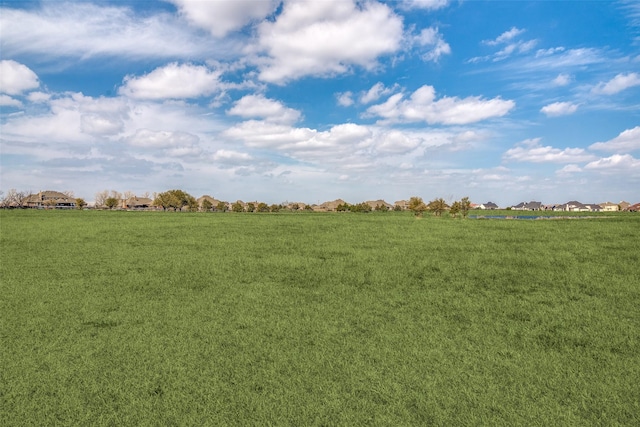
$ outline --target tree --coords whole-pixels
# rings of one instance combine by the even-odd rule
[[[414,215],[418,216],[422,216],[423,212],[427,209],[427,207],[423,201],[423,199],[419,197],[411,197],[409,201],[408,208],[410,210],[414,212]]]
[[[109,193],[108,190],[104,190],[95,194],[95,207],[97,208],[101,208],[106,206],[106,201],[109,197]]]
[[[217,211],[226,212],[228,208],[227,203],[222,201],[221,201],[217,203],[216,209]]]
[[[449,205],[446,203],[444,199],[440,198],[431,201],[428,205],[428,210],[434,213],[435,216],[441,216],[443,212],[447,211],[449,209]]]
[[[76,205],[76,209],[81,210],[87,205],[86,201],[82,198],[76,198],[75,201]]]
[[[213,206],[212,202],[207,199],[204,199],[202,203],[202,210],[206,212],[207,212],[212,210]]]
[[[462,214],[463,218],[467,217],[469,212],[471,209],[471,203],[469,199],[469,197],[465,197],[461,199],[460,204],[460,213]]]
[[[244,208],[242,204],[238,201],[236,201],[232,206],[232,211],[237,213],[244,212]]]
[[[119,200],[114,197],[109,197],[105,200],[104,204],[107,208],[111,209],[115,208],[118,204]]]
[[[293,203],[291,206],[291,210],[294,211],[296,211],[300,209],[300,207],[298,203]]]
[[[12,188],[7,193],[1,202],[1,207],[6,208],[23,208],[26,200],[29,196],[26,191],[18,191]]]
[[[393,211],[397,212],[401,212],[403,209],[401,208],[403,207],[398,204],[396,204],[393,209]]]
[[[454,219],[457,215],[457,214],[461,212],[461,205],[459,201],[455,201],[451,206],[449,211],[450,215],[454,217]]]
[[[178,210],[182,210],[183,207],[188,206],[190,211],[197,210],[197,202],[195,198],[182,190],[174,189],[158,194],[153,202],[157,206],[162,206],[164,211],[171,208],[175,211]]]
[[[248,202],[246,208],[246,212],[254,212],[256,208],[254,203],[250,202]]]
[[[383,204],[377,204],[375,208],[376,211],[385,212],[387,212],[389,209],[387,205]]]
[[[269,212],[269,207],[266,203],[262,202],[260,202],[257,207],[257,211],[260,212]]]
[[[273,203],[270,207],[270,211],[273,212],[279,212],[282,207],[282,205],[274,204]]]

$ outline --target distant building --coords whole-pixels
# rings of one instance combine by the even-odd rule
[[[527,202],[529,203],[522,202],[517,205],[511,207],[512,210],[535,211],[544,209],[543,208],[543,206],[541,202],[533,201]]]
[[[47,208],[64,209],[72,209],[76,207],[75,198],[69,196],[63,193],[55,191],[42,191],[36,194],[32,194],[27,197],[23,203],[23,207],[41,209]]]
[[[486,210],[492,210],[499,209],[498,205],[490,201],[486,203],[484,203],[479,205],[479,209]]]

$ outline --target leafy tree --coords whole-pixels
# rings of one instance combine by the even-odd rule
[[[371,206],[368,204],[363,202],[355,205],[351,205],[348,209],[352,212],[363,213],[367,213],[372,211]]]
[[[449,211],[450,215],[454,217],[455,218],[461,211],[461,204],[459,201],[455,201],[451,206]]]
[[[387,205],[381,204],[377,204],[375,208],[376,211],[383,212],[387,212],[389,209]]]
[[[279,212],[283,207],[282,205],[274,204],[273,203],[270,207],[270,211],[273,212]]]
[[[307,211],[313,211],[313,207],[310,205],[307,204],[304,206],[304,210]]]
[[[104,204],[107,208],[111,209],[115,208],[118,204],[118,199],[114,197],[107,197],[109,198],[105,199]]]
[[[76,198],[75,201],[76,205],[76,209],[81,210],[87,205],[86,201],[82,198]]]
[[[300,209],[300,207],[298,203],[295,203],[291,205],[291,209],[292,211],[296,211]]]
[[[409,210],[413,211],[416,216],[422,216],[423,212],[427,209],[427,207],[423,201],[423,199],[419,197],[411,197],[408,206]]]
[[[246,211],[251,213],[255,211],[256,209],[256,207],[254,203],[250,202],[248,203],[247,204]]]
[[[212,210],[213,206],[212,202],[207,199],[204,199],[202,203],[202,210],[206,212],[207,212]]]
[[[238,201],[232,204],[232,211],[237,213],[244,212],[244,208],[242,204]]]
[[[269,212],[269,207],[266,203],[262,202],[260,202],[257,207],[257,211],[260,212],[264,213],[265,212]]]
[[[228,208],[226,202],[221,201],[217,203],[216,209],[217,211],[226,212]]]
[[[190,211],[197,210],[197,202],[194,197],[182,190],[175,189],[177,190],[171,190],[157,194],[154,204],[158,206],[162,206],[164,211],[172,207],[173,211],[182,210],[183,207],[188,206]]]
[[[431,201],[428,205],[428,210],[434,213],[435,216],[441,216],[443,212],[447,211],[449,209],[449,205],[446,203],[444,199],[440,198]]]
[[[395,212],[399,212],[402,211],[402,207],[400,205],[396,204],[393,209]]]
[[[471,209],[471,203],[468,197],[465,197],[461,199],[460,204],[460,213],[462,214],[463,218],[467,217],[469,212]]]

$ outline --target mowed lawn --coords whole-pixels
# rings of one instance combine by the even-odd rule
[[[59,211],[1,211],[0,216],[0,425],[217,425],[371,425],[390,426],[413,425],[640,425],[640,215],[618,214],[610,218],[546,220],[467,220],[427,217],[418,220],[408,213],[336,214],[291,213],[267,214]]]

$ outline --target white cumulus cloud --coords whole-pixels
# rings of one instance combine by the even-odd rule
[[[610,95],[615,94],[632,87],[640,85],[640,75],[637,73],[632,73],[622,74],[622,73],[617,75],[613,78],[607,82],[600,82],[597,86],[593,88],[593,92],[601,94]]]
[[[523,141],[513,148],[506,151],[503,156],[503,160],[510,160],[520,162],[547,163],[578,163],[592,160],[596,157],[580,148],[569,148],[561,149],[548,146],[544,146],[540,145],[540,138],[536,138]]]
[[[367,2],[359,4],[348,0],[318,1],[312,2],[295,0],[284,3],[283,10],[274,22],[264,21],[258,27],[258,44],[254,47],[261,56],[255,60],[259,68],[259,78],[264,81],[280,84],[309,75],[324,76],[345,73],[353,66],[360,66],[369,69],[375,67],[379,56],[394,53],[400,48],[403,35],[403,21],[388,6],[375,2]]]
[[[640,160],[635,158],[629,154],[615,154],[610,157],[604,158],[588,163],[585,167],[585,169],[592,170],[599,170],[609,172],[622,173],[626,173],[629,171],[633,172],[637,175],[639,175],[640,167]]]
[[[573,114],[577,111],[578,105],[568,102],[556,102],[542,107],[540,111],[549,117],[554,117]]]
[[[174,131],[157,131],[146,129],[138,129],[135,134],[127,138],[127,142],[134,146],[145,148],[170,148],[187,147],[192,146],[198,143],[199,139],[196,135],[193,135],[186,132]]]
[[[124,84],[119,90],[120,94],[131,98],[142,99],[175,99],[196,98],[209,95],[221,89],[223,84],[219,81],[221,72],[212,70],[205,66],[186,64],[171,63],[163,67],[158,68],[143,76],[138,77],[132,76],[125,77]]]
[[[631,129],[628,129],[620,133],[617,137],[605,142],[599,142],[592,144],[589,148],[593,150],[616,152],[628,152],[638,150],[640,150],[640,126],[637,126]]]
[[[511,100],[504,100],[500,98],[486,99],[474,96],[461,99],[456,97],[444,97],[436,100],[435,89],[431,86],[425,85],[415,91],[408,99],[404,99],[404,95],[399,93],[392,96],[384,103],[372,106],[367,110],[366,115],[374,117],[380,117],[389,122],[417,122],[422,121],[432,124],[445,124],[449,125],[473,123],[487,119],[504,116],[515,107],[515,102]]]
[[[131,8],[118,6],[102,6],[85,2],[56,2],[40,2],[41,6],[28,9],[3,7],[0,16],[0,26],[2,30],[2,44],[3,56],[35,55],[34,60],[63,57],[76,57],[84,59],[99,56],[139,58],[201,58],[214,52],[222,54],[232,52],[231,43],[207,43],[210,38],[199,34],[183,24],[180,19],[169,13],[163,13],[140,17]]]
[[[449,4],[449,0],[401,0],[400,7],[404,9],[419,9],[434,10],[439,9],[445,7]]]
[[[0,106],[11,107],[15,107],[19,108],[23,106],[22,102],[7,95],[2,94],[1,96],[0,94]]]
[[[300,119],[301,113],[294,109],[286,107],[278,101],[266,98],[261,95],[247,95],[236,102],[232,108],[228,110],[228,114],[239,116],[245,118],[255,118],[264,119],[270,122],[288,124],[294,123]]]
[[[211,32],[216,37],[222,37],[233,31],[241,29],[246,25],[253,21],[261,20],[274,11],[279,2],[274,0],[263,0],[259,1],[251,0],[212,1],[194,0],[168,0],[178,6],[180,12],[192,23]]]
[[[414,38],[414,43],[420,46],[429,49],[421,55],[423,60],[428,61],[436,61],[443,55],[450,54],[451,50],[450,46],[444,39],[437,28],[431,27],[422,30],[419,35]]]
[[[29,68],[25,65],[12,60],[2,60],[0,63],[0,93],[4,93],[10,95],[18,95],[29,90],[39,88],[39,81],[37,75]]]

